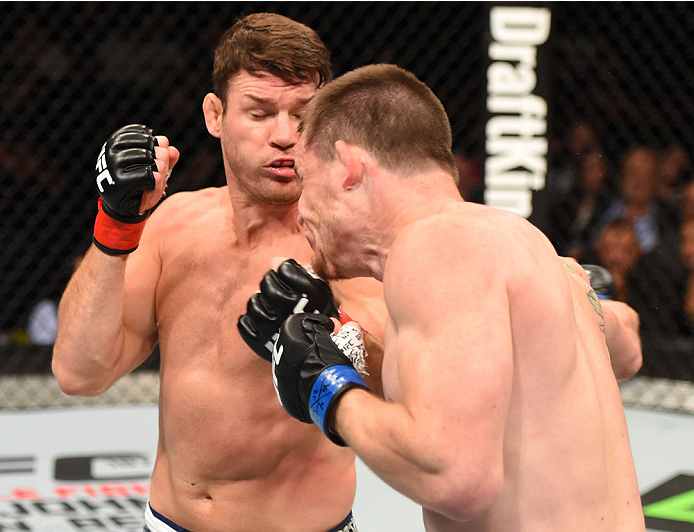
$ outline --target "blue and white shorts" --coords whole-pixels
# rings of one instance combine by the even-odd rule
[[[145,509],[145,525],[142,532],[191,532],[186,529],[178,525],[155,510],[154,511],[148,503]],[[354,522],[352,511],[339,525],[326,532],[359,532]]]

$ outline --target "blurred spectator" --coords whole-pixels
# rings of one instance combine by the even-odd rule
[[[42,298],[30,311],[27,323],[26,330],[29,342],[35,345],[52,345],[55,341],[58,323],[58,296]],[[80,254],[72,259],[72,265],[71,274],[77,269],[82,261],[84,254]]]
[[[57,301],[50,299],[43,299],[34,306],[29,315],[27,326],[27,333],[32,344],[37,345],[52,345],[56,339],[58,320],[58,308]]]
[[[619,300],[625,302],[629,301],[627,278],[641,257],[641,251],[638,245],[634,228],[628,220],[617,219],[612,221],[604,227],[599,236],[594,250],[597,258],[597,262],[608,270],[612,276]]]
[[[688,163],[688,156],[684,147],[679,144],[675,144],[668,147],[661,156],[658,171],[658,176],[656,182],[656,195],[660,202],[666,205],[676,207],[681,195],[685,179]]]
[[[648,335],[668,336],[675,335],[693,335],[694,328],[694,218],[684,222],[679,233],[678,252],[673,256],[657,251],[648,254],[638,261],[628,278],[629,304],[641,315],[641,331]]]
[[[686,289],[684,297],[684,308],[690,319],[694,320],[694,218],[691,218],[683,223],[680,235],[680,257],[686,272]]]
[[[687,220],[694,219],[694,178],[693,178],[683,186],[682,193],[680,200],[680,210],[682,223]]]
[[[656,196],[656,184],[659,160],[655,152],[646,146],[640,146],[628,151],[623,161],[620,173],[620,193],[610,204],[598,224],[598,232],[594,232],[594,240],[602,228],[613,220],[620,218],[628,219],[633,224],[639,246],[644,254],[651,252],[658,248],[665,254],[674,255],[677,249],[677,229],[679,224],[677,214],[662,204]]]
[[[570,127],[566,141],[560,149],[556,156],[561,164],[552,170],[552,175],[549,184],[552,193],[557,194],[558,197],[562,197],[576,188],[579,177],[582,158],[588,152],[600,151],[600,144],[594,128],[588,121],[577,121]]]
[[[610,203],[611,197],[606,181],[607,165],[602,153],[594,149],[590,149],[579,158],[578,177],[569,193],[561,199],[550,209],[546,233],[559,253],[565,256],[570,256],[579,261],[586,261],[585,252],[591,235],[596,229],[596,225]]]

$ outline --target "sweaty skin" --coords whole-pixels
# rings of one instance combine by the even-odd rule
[[[349,278],[369,275],[382,281],[388,314],[382,372],[385,401],[357,387],[342,394],[334,408],[331,427],[381,479],[422,506],[425,525],[430,532],[639,532],[645,528],[623,407],[608,353],[610,325],[590,286],[569,271],[545,236],[527,221],[513,213],[462,201],[451,174],[435,165],[421,165],[419,171],[395,170],[379,162],[366,148],[340,140],[335,142],[336,158],[323,160],[302,138],[297,162],[304,187],[299,203],[300,219],[315,253],[314,263],[331,278]]]
[[[345,394],[337,414],[337,428],[364,461],[393,486],[422,504],[427,530],[439,532],[578,531],[631,532],[644,529],[636,478],[621,400],[590,289],[566,269],[542,234],[514,215],[465,203],[455,203],[440,213],[404,229],[391,248],[383,276],[389,318],[386,331],[383,376],[385,395],[392,403],[370,404],[368,394],[358,391]],[[554,264],[542,277],[536,275],[539,264]]]
[[[353,451],[331,444],[314,425],[300,423],[286,414],[278,403],[272,382],[270,364],[251,351],[238,334],[236,323],[275,256],[287,256],[308,264],[313,254],[297,222],[296,203],[301,187],[287,161],[293,161],[297,118],[315,90],[314,84],[288,84],[272,75],[240,73],[231,83],[227,112],[222,114],[221,100],[210,94],[204,103],[208,130],[221,139],[228,186],[171,195],[148,219],[139,248],[129,256],[111,257],[92,246],[68,286],[60,304],[60,326],[54,351],[53,370],[62,390],[69,394],[96,395],[143,362],[158,342],[161,350],[159,438],[150,494],[152,508],[182,526],[195,532],[326,531],[342,521],[350,512],[356,489]],[[358,280],[339,282],[343,308],[377,336],[382,333],[382,321],[373,318],[374,300],[382,299],[381,283]],[[164,187],[163,180],[179,156],[168,152],[168,139],[159,136],[157,190],[144,196],[143,209],[155,205]],[[282,168],[269,167],[276,159],[283,162]]]
[[[293,528],[299,525],[323,531],[341,520],[350,510],[354,491],[351,453],[321,442],[316,428],[298,423],[278,408],[267,362],[250,351],[239,336],[234,325],[276,253],[311,259],[299,233],[271,235],[252,249],[239,247],[228,227],[230,204],[225,188],[200,192],[173,196],[156,220],[165,223],[157,248],[152,250],[153,261],[158,254],[162,265],[155,298],[162,358],[161,375],[161,432],[157,460],[152,479],[152,506],[178,523],[196,530],[227,530],[231,522],[236,530]],[[157,232],[157,222],[147,226]],[[336,473],[341,482],[330,481]],[[180,222],[168,221],[173,214]],[[325,522],[326,514],[334,517]],[[195,225],[186,222],[195,218]]]

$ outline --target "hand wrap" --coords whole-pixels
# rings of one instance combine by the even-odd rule
[[[350,320],[346,314],[341,313],[340,320],[343,325],[337,333],[331,333],[331,338],[336,345],[347,357],[358,372],[363,375],[370,375],[366,370],[366,361],[365,359],[368,354],[365,347],[364,338],[364,332],[359,324]]]

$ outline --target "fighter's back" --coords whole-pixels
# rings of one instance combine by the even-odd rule
[[[499,497],[485,515],[454,529],[467,531],[562,532],[580,531],[631,532],[645,530],[623,408],[604,339],[600,306],[589,285],[566,267],[544,236],[530,224],[518,217],[485,209],[496,230],[507,233],[510,237],[497,240],[497,245],[505,247],[508,269],[506,277],[511,316],[513,347],[513,381],[504,439],[504,485]]]

